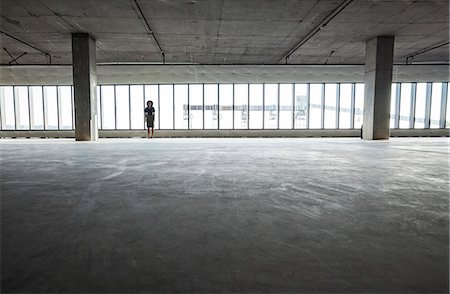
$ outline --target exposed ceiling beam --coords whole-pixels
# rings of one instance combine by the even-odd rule
[[[278,64],[284,60],[287,65],[290,56],[316,34],[324,27],[353,1],[354,0],[345,0],[340,4],[328,15],[311,31],[296,44],[289,50],[283,54],[283,56],[278,60]]]

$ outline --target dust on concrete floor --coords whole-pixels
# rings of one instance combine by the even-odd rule
[[[358,139],[241,139],[107,139],[96,142],[75,142],[71,140],[1,140],[1,292],[95,292],[99,293],[174,292],[261,292],[356,293],[367,292],[404,293],[448,293],[449,266],[448,138],[392,139],[388,141],[362,141]]]

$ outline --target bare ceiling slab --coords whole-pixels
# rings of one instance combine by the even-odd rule
[[[49,62],[44,54],[16,40],[18,39],[49,53],[53,64],[71,64],[71,32],[88,32],[97,39],[98,63],[143,62],[162,63],[162,56],[137,9],[138,5],[164,50],[167,63],[210,64],[282,64],[286,63],[293,64],[364,64],[365,41],[377,35],[395,35],[394,61],[398,64],[405,63],[408,56],[439,45],[444,45],[408,59],[414,63],[449,63],[449,0],[355,0],[338,13],[330,22],[291,55],[287,61],[284,56],[341,4],[343,0],[138,0],[59,0],[1,0],[1,31],[10,35],[1,34],[1,64],[8,64],[13,60],[3,48],[15,57],[27,52],[17,61],[21,64],[44,64]]]

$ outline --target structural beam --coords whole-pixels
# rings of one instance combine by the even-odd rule
[[[72,40],[73,75],[74,95],[75,117],[75,137],[77,141],[92,141],[98,139],[97,112],[97,93],[96,89],[97,85],[96,58],[96,46],[95,41],[88,33],[72,33]]]
[[[364,105],[363,128],[363,139],[373,140],[380,139],[390,139],[389,127],[392,77],[394,38],[393,36],[378,36],[367,41],[366,46],[365,73],[365,94]]]

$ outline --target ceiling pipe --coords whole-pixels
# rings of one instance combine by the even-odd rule
[[[412,59],[416,56],[430,51],[444,46],[450,43],[450,42],[446,42],[441,44],[435,45],[434,46],[424,49],[423,49],[419,51],[409,55],[406,58],[406,63],[407,65],[412,63]]]
[[[352,2],[354,1],[352,0],[345,0],[337,7],[326,17],[311,31],[303,38],[291,49],[285,53],[283,55],[278,61],[278,63],[279,63],[284,60],[287,65],[288,63],[289,57],[297,50],[316,34],[324,27]]]
[[[11,61],[9,63],[10,66],[14,61],[16,64],[20,64],[16,61],[25,55],[27,54],[27,52],[23,52],[22,54],[15,58]]]
[[[12,62],[16,62],[17,65],[18,63],[19,62],[15,61],[15,59],[9,51],[4,47],[4,49],[3,47],[4,51],[11,57],[12,60],[8,63],[9,66]]]
[[[150,36],[151,36],[158,47],[163,60],[163,64],[165,64],[166,63],[165,58],[165,53],[160,44],[154,33],[149,24],[138,2],[138,0],[133,0],[137,9],[137,11],[142,19],[143,19],[146,26],[149,32]]]
[[[331,57],[335,51],[333,50],[332,50],[329,55],[328,55],[324,64],[327,65],[328,62]]]
[[[0,30],[0,34],[1,33],[17,41],[34,49],[44,54],[48,59],[48,63],[51,64],[51,55],[49,53],[42,50],[33,45],[30,44],[15,37],[5,32]]]
[[[23,52],[23,53],[16,57],[13,57],[11,53],[5,48],[3,48],[6,53],[10,56],[12,60],[7,64],[10,65],[15,62],[17,66],[19,64],[17,60],[21,58],[22,57],[27,54],[27,52]]]

